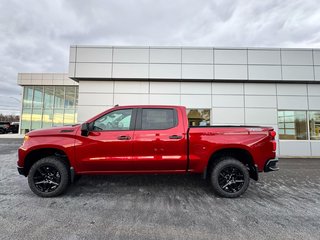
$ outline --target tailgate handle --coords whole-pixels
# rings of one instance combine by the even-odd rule
[[[169,139],[182,139],[182,136],[176,135],[173,135],[169,136]]]
[[[118,138],[116,139],[121,140],[129,140],[132,138],[130,136],[126,136],[122,135],[123,136],[118,136]]]

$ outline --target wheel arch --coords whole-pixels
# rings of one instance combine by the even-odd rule
[[[63,150],[56,148],[42,148],[40,149],[36,149],[31,151],[26,155],[24,163],[25,175],[26,176],[28,176],[30,170],[33,164],[45,157],[54,156],[58,157],[62,161],[66,164],[69,169],[71,165],[67,155]]]
[[[232,157],[238,160],[244,164],[248,169],[249,170],[250,178],[251,178],[257,181],[258,179],[258,170],[254,162],[253,156],[251,154],[248,150],[241,148],[224,148],[218,150],[211,155],[208,162],[207,166],[203,174],[204,174],[204,178],[207,178],[210,174],[209,172],[212,167],[223,157]]]

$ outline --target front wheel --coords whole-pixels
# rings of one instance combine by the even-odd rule
[[[55,197],[63,193],[67,188],[69,184],[69,172],[67,167],[63,160],[53,156],[52,156],[41,159],[34,164],[32,166],[29,172],[28,177],[28,182],[29,186],[34,193],[39,196],[44,197]]]
[[[229,157],[221,160],[211,169],[211,182],[213,189],[215,193],[222,197],[230,198],[234,198],[238,197],[244,193],[247,189],[249,185],[250,179],[249,173],[247,168],[241,162],[234,158]]]

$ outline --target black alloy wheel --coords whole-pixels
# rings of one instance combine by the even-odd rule
[[[58,188],[60,184],[61,180],[61,176],[59,170],[57,169],[53,166],[48,165],[44,165],[36,169],[35,173],[33,177],[34,184],[37,189],[42,192],[51,192]]]
[[[249,185],[250,179],[249,172],[246,166],[238,160],[232,157],[224,157],[219,159],[215,165],[211,169],[211,174],[210,181],[211,179],[211,184],[215,193],[222,197],[231,198],[239,197],[241,195],[246,191]]]

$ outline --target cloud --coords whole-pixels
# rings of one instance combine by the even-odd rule
[[[148,45],[203,46],[258,47],[301,47],[320,48],[320,8],[317,0],[270,0],[266,1],[246,0],[174,0],[94,0],[90,1],[82,0],[56,1],[44,0],[40,1],[34,0],[12,0],[0,2],[1,13],[0,18],[0,96],[9,96],[1,98],[0,107],[11,97],[20,98],[21,88],[16,84],[17,72],[67,72],[68,65],[69,46],[74,44],[107,45]]]

